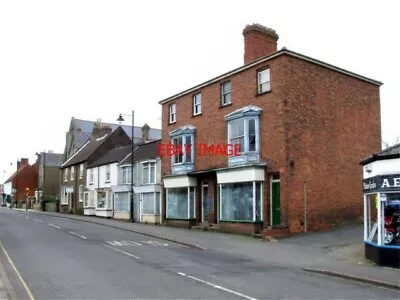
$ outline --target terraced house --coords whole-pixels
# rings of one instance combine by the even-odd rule
[[[162,157],[163,186],[165,190],[163,201],[163,213],[167,223],[179,226],[212,226],[225,231],[260,233],[267,235],[287,234],[310,230],[318,230],[362,217],[362,171],[358,162],[368,154],[381,149],[380,106],[379,89],[382,83],[285,48],[278,50],[277,44],[279,37],[276,31],[254,23],[243,30],[244,42],[244,64],[235,69],[160,101],[162,108],[162,144],[172,143],[184,152]],[[223,156],[197,155],[197,144],[220,145],[232,144],[240,145],[239,155]]]

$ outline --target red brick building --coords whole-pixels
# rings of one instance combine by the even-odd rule
[[[28,158],[21,158],[17,163],[17,170],[4,182],[6,183],[11,182],[12,189],[16,191],[12,194],[12,201],[15,201],[16,199],[25,203],[28,197],[33,197],[37,188],[38,184],[38,164],[30,165]]]
[[[162,171],[164,188],[164,217],[167,223],[188,226],[201,224],[218,226],[223,231],[262,232],[267,235],[285,231],[292,233],[317,230],[362,217],[362,170],[358,163],[365,155],[381,150],[380,99],[379,82],[284,48],[277,51],[278,36],[275,31],[254,23],[244,29],[244,65],[238,68],[161,101],[162,109],[162,144],[172,143],[183,146],[183,155],[164,156],[162,160]],[[207,156],[199,154],[198,144],[241,144],[241,156]],[[184,144],[193,144],[190,150]]]

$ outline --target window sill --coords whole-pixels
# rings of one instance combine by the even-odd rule
[[[172,122],[169,122],[168,125],[169,126],[177,123],[176,122],[176,121]]]
[[[241,223],[256,224],[260,224],[264,222],[262,221],[254,221],[238,220],[219,220],[220,223]]]
[[[219,109],[224,109],[222,108],[228,107],[232,105],[232,103],[228,103],[223,105],[221,104],[219,107]]]
[[[103,183],[112,183],[110,182],[112,181],[108,180]]]
[[[268,91],[260,93],[256,93],[255,97],[263,96],[263,95],[271,93],[271,90]]]
[[[200,114],[192,114],[191,118],[198,117],[198,116],[202,116],[202,113],[198,113]]]

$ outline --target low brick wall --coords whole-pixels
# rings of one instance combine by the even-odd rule
[[[56,212],[57,209],[56,204],[57,203],[46,203],[46,208],[45,210],[49,212]]]

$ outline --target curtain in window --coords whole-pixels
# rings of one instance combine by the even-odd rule
[[[174,219],[188,219],[188,189],[189,188],[186,187],[182,188],[178,188],[168,189],[167,192],[167,207],[168,209],[167,214],[167,218]]]

